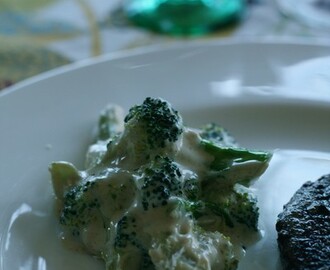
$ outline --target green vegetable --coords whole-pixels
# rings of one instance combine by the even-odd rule
[[[225,225],[226,226],[233,228],[239,224],[246,226],[248,230],[257,231],[258,229],[258,219],[259,215],[258,211],[257,200],[255,196],[251,190],[237,183],[232,189],[223,189],[219,195],[219,191],[206,189],[207,191],[203,193],[203,197],[202,201],[204,202],[203,207],[204,208],[200,207],[197,212],[200,217],[204,215],[215,215],[224,222],[219,224],[219,230],[221,231]]]
[[[236,141],[235,140],[224,128],[220,126],[215,123],[211,123],[202,127],[200,132],[200,136],[204,139],[216,144],[223,146],[233,147],[237,147],[238,146]]]
[[[230,242],[228,238],[218,232],[209,232],[201,229],[190,231],[190,235],[184,235],[180,238],[171,235],[165,239],[159,240],[153,243],[154,249],[150,252],[152,262],[153,260],[157,270],[158,269],[216,269],[233,270],[237,268],[239,262],[233,246]],[[171,260],[167,258],[176,258]],[[204,259],[208,257],[208,261]]]
[[[148,253],[148,249],[145,248],[139,237],[136,222],[137,224],[136,218],[128,215],[126,215],[118,222],[117,227],[116,235],[114,243],[114,251],[117,255],[117,260],[113,260],[110,269],[126,269],[132,260],[132,256],[136,258],[135,265],[131,266],[139,269],[145,269],[147,270],[155,268]],[[128,253],[131,256],[127,256]]]
[[[142,194],[142,205],[144,210],[148,210],[150,207],[154,208],[166,205],[169,199],[173,196],[182,196],[182,180],[181,178],[182,174],[180,170],[176,164],[174,164],[172,160],[166,157],[157,156],[151,166],[144,169],[143,176],[143,184],[141,188]]]
[[[75,186],[80,181],[82,177],[79,171],[75,168],[73,164],[66,162],[54,162],[50,165],[49,169],[51,173],[53,188],[55,194],[58,199],[62,199],[64,195],[66,189],[70,188],[71,186]]]
[[[255,162],[260,163],[260,166],[267,164],[271,156],[269,153],[258,151],[251,151],[244,149],[240,148],[224,147],[219,146],[211,142],[206,140],[202,140],[201,143],[202,147],[210,154],[214,157],[214,159],[210,166],[210,170],[219,171],[225,170],[230,168],[236,164],[241,164],[245,162]]]
[[[241,255],[246,236],[258,234],[258,208],[257,199],[250,186],[266,170],[272,154],[262,151],[253,151],[239,147],[234,138],[223,128],[215,124],[209,124],[200,129],[191,129],[183,124],[181,116],[167,101],[157,98],[146,98],[142,104],[133,106],[124,118],[117,107],[111,104],[101,113],[97,129],[96,141],[88,150],[86,160],[86,170],[80,171],[68,162],[56,162],[51,164],[50,169],[59,212],[59,222],[62,228],[64,238],[88,253],[104,260],[107,270],[136,269],[224,269],[229,270],[236,269]]]
[[[183,131],[183,127],[181,117],[176,110],[174,110],[168,102],[160,99],[146,98],[142,104],[133,106],[124,120],[126,124],[126,129],[133,133],[137,131],[136,135],[141,133],[142,130],[147,148],[164,148],[167,142],[175,142]]]
[[[181,117],[176,110],[174,110],[168,102],[161,99],[148,98],[140,105],[136,105],[131,108],[125,118],[125,129],[119,136],[110,141],[107,147],[107,152],[104,158],[104,162],[109,163],[120,162],[125,158],[124,163],[128,166],[127,169],[137,169],[154,159],[158,155],[169,155],[170,153],[174,154],[176,150],[176,143],[183,131],[184,126],[183,126]]]
[[[122,108],[118,106],[113,104],[109,104],[100,114],[95,137],[95,143],[90,146],[86,154],[85,167],[87,168],[91,168],[100,163],[104,157],[107,151],[107,145],[124,131],[124,113]]]
[[[96,139],[98,140],[105,141],[110,139],[123,132],[124,128],[123,122],[124,118],[123,112],[122,108],[116,105],[110,104],[100,113],[98,124],[97,134]]]

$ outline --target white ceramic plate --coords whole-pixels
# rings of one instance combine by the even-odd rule
[[[243,146],[261,149],[277,149],[269,169],[257,184],[261,213],[260,226],[266,236],[255,246],[250,248],[240,269],[280,269],[274,226],[277,214],[293,193],[304,181],[313,180],[326,173],[330,173],[330,47],[325,45],[282,43],[237,43],[233,42],[219,43],[207,43],[181,44],[173,47],[149,48],[119,55],[112,55],[62,68],[24,82],[0,93],[0,270],[31,269],[103,269],[101,264],[89,257],[69,251],[60,244],[56,234],[56,221],[53,214],[53,201],[47,167],[50,162],[57,160],[68,160],[82,168],[86,148],[91,139],[91,131],[100,110],[109,102],[117,103],[126,108],[141,101],[147,96],[159,96],[168,100],[182,113],[187,124],[195,126],[214,120],[229,129]]]

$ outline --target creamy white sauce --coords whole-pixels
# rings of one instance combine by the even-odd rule
[[[88,255],[78,253],[63,247],[62,243],[57,237],[57,221],[53,212],[53,199],[50,193],[43,196],[36,196],[35,191],[19,185],[17,194],[30,192],[26,197],[26,203],[17,205],[15,209],[5,213],[8,220],[6,231],[1,235],[0,258],[0,270],[22,269],[27,270],[55,270],[59,269],[68,270],[74,269],[87,270],[104,270],[104,263],[96,260]],[[321,176],[330,172],[330,154],[306,151],[277,150],[274,154],[267,171],[253,186],[256,190],[260,208],[260,227],[264,237],[253,246],[248,249],[246,255],[242,260],[239,267],[240,270],[276,270],[281,269],[277,249],[275,225],[277,216],[296,190],[305,182],[309,180],[315,180]],[[43,184],[49,186],[48,182]]]
[[[183,166],[182,170],[186,165],[186,168],[197,173],[199,173],[209,169],[209,164],[213,161],[213,157],[206,153],[202,147],[196,147],[196,145],[199,145],[200,139],[199,135],[198,135],[197,131],[191,129],[187,129],[183,134],[181,144],[179,148],[179,152],[177,154],[175,158],[178,163]]]

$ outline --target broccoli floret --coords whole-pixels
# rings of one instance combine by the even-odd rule
[[[126,172],[118,170],[115,173],[110,171],[106,174],[99,176],[94,176],[86,174],[84,179],[78,184],[70,188],[65,194],[61,202],[59,216],[59,220],[64,229],[65,237],[73,240],[79,246],[95,256],[100,256],[106,242],[108,233],[107,228],[111,222],[117,222],[132,204],[136,197],[137,188],[132,176]]]
[[[203,139],[211,141],[213,143],[223,146],[234,147],[238,147],[238,144],[237,144],[235,139],[222,127],[214,123],[210,123],[202,127],[200,131],[200,135]]]
[[[87,200],[83,195],[88,189],[94,186],[95,182],[87,182],[83,185],[75,186],[65,195],[64,200],[64,206],[60,218],[60,223],[72,227],[77,227],[87,224],[91,218],[90,213],[94,210],[101,206],[97,200],[92,199]]]
[[[79,235],[82,227],[88,226],[89,223],[94,220],[99,213],[100,205],[98,198],[94,196],[93,190],[97,184],[93,182],[88,181],[83,184],[78,185],[73,187],[65,194],[63,202],[63,206],[62,210],[60,214],[60,224],[64,225],[71,230],[73,235]]]
[[[176,110],[174,110],[168,102],[161,99],[147,97],[141,105],[137,105],[132,107],[127,115],[124,120],[126,124],[126,128],[133,132],[137,131],[138,129],[140,133],[143,130],[146,134],[146,144],[151,148],[164,148],[167,142],[175,142],[183,131],[182,121],[181,117]]]
[[[157,156],[153,162],[152,162],[150,167],[145,168],[143,172],[143,184],[141,189],[142,193],[142,205],[144,210],[148,210],[150,208],[154,208],[167,205],[168,201],[171,196],[182,196],[182,173],[179,168],[170,158],[166,157]]]
[[[116,163],[127,169],[137,169],[152,160],[157,155],[162,155],[173,156],[177,150],[178,146],[177,142],[184,129],[181,117],[176,110],[174,110],[168,102],[161,99],[157,99],[148,97],[141,105],[133,106],[125,118],[124,132],[118,138],[111,140],[107,147],[107,152],[104,159],[104,163]]]
[[[220,227],[224,225],[230,228],[234,228],[238,223],[247,227],[249,230],[257,232],[258,230],[258,221],[259,215],[256,197],[250,189],[243,186],[237,183],[233,188],[217,191],[208,189],[203,195],[202,202],[199,206],[195,211],[195,217],[197,213],[197,218],[206,215],[214,215],[223,221],[218,229],[221,231],[223,228]]]
[[[136,218],[127,214],[118,222],[117,226],[116,235],[114,243],[114,249],[117,254],[117,261],[113,261],[113,268],[118,270],[118,265],[125,265],[126,268],[128,263],[123,260],[131,260],[132,258],[125,256],[127,253],[137,258],[134,262],[140,265],[134,265],[135,269],[144,269],[149,270],[154,269],[154,266],[149,255],[147,250],[139,238],[136,221]]]
[[[128,246],[130,244],[134,246],[138,246],[138,243],[136,235],[136,218],[125,215],[117,224],[117,232],[115,240],[114,245],[117,248],[124,248]]]
[[[236,222],[246,225],[249,228],[255,231],[258,231],[258,227],[259,209],[257,203],[257,199],[254,193],[250,190],[242,185],[237,184],[233,187],[235,188],[234,192],[231,197],[231,201],[229,209],[230,215],[234,218]]]
[[[201,184],[199,180],[196,175],[196,177],[189,178],[184,181],[183,188],[183,193],[186,198],[191,201],[195,201],[199,199],[201,194]]]
[[[213,159],[210,165],[210,171],[205,177],[201,184],[201,199],[205,206],[195,211],[199,217],[205,215],[214,215],[218,217],[220,221],[220,227],[225,226],[230,228],[234,228],[239,225],[244,225],[249,231],[258,232],[258,222],[259,214],[257,204],[257,200],[251,189],[247,188],[253,183],[253,180],[257,178],[265,171],[268,166],[271,154],[267,152],[257,151],[252,151],[245,149],[234,147],[224,147],[202,138],[201,144],[204,150],[211,155]],[[219,228],[221,231],[223,228]]]
[[[95,214],[99,213],[106,219],[116,221],[130,206],[135,199],[137,189],[133,177],[125,172],[118,172],[103,177],[105,178],[94,178],[90,176],[79,184],[70,188],[63,198],[63,206],[60,215],[60,220],[61,224],[74,228],[81,229],[82,226],[88,225],[89,222],[93,220]]]
[[[208,129],[200,134],[205,137],[197,139],[192,136],[186,139],[193,138],[187,145],[191,147],[199,147],[203,150],[199,154],[205,153],[204,165],[196,181],[192,178],[184,181],[183,192],[186,198],[184,202],[186,211],[191,212],[194,218],[198,220],[205,216],[204,221],[215,219],[220,226],[215,226],[217,230],[223,231],[223,229],[230,228],[234,231],[237,226],[244,226],[254,232],[258,231],[258,210],[256,197],[248,187],[252,184],[252,181],[261,175],[267,167],[271,157],[271,153],[260,151],[252,151],[234,146],[225,146],[218,141],[222,142],[223,130],[216,125],[210,125]],[[212,138],[212,141],[208,140],[204,138]]]
[[[90,145],[86,154],[85,167],[87,168],[91,168],[95,166],[101,162],[105,155],[107,151],[107,146],[110,141],[121,135],[124,129],[124,116],[123,109],[117,105],[109,104],[100,114],[96,131],[95,142],[94,144]]]
[[[155,240],[149,253],[157,269],[217,269],[232,270],[236,269],[238,264],[239,254],[234,248],[229,239],[220,233],[218,232],[207,232],[197,226],[189,227],[190,233],[177,235],[173,234],[163,239],[155,239]]]
[[[222,221],[221,224],[225,223],[225,226],[232,228],[234,227],[234,223],[231,216],[229,212],[228,205],[226,204],[219,203],[219,204],[209,201],[205,201],[202,199],[194,201],[185,200],[181,200],[181,204],[184,209],[192,215],[194,219],[199,220],[199,218],[206,216],[216,216]],[[219,226],[215,229],[219,230],[224,228],[223,227],[219,228]]]

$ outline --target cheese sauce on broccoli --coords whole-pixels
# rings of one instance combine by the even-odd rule
[[[238,146],[234,139],[221,127],[215,124],[209,124],[199,129],[193,129],[185,126],[179,113],[165,100],[158,98],[146,98],[142,104],[133,106],[125,117],[120,107],[110,104],[100,115],[95,143],[91,145],[87,153],[85,170],[80,171],[69,162],[55,162],[50,165],[53,187],[55,193],[58,212],[58,218],[62,231],[62,237],[74,247],[104,260],[107,270],[118,269],[236,269],[240,259],[244,254],[244,248],[259,237],[257,198],[249,187],[266,169],[272,156],[269,152],[247,150]]]

